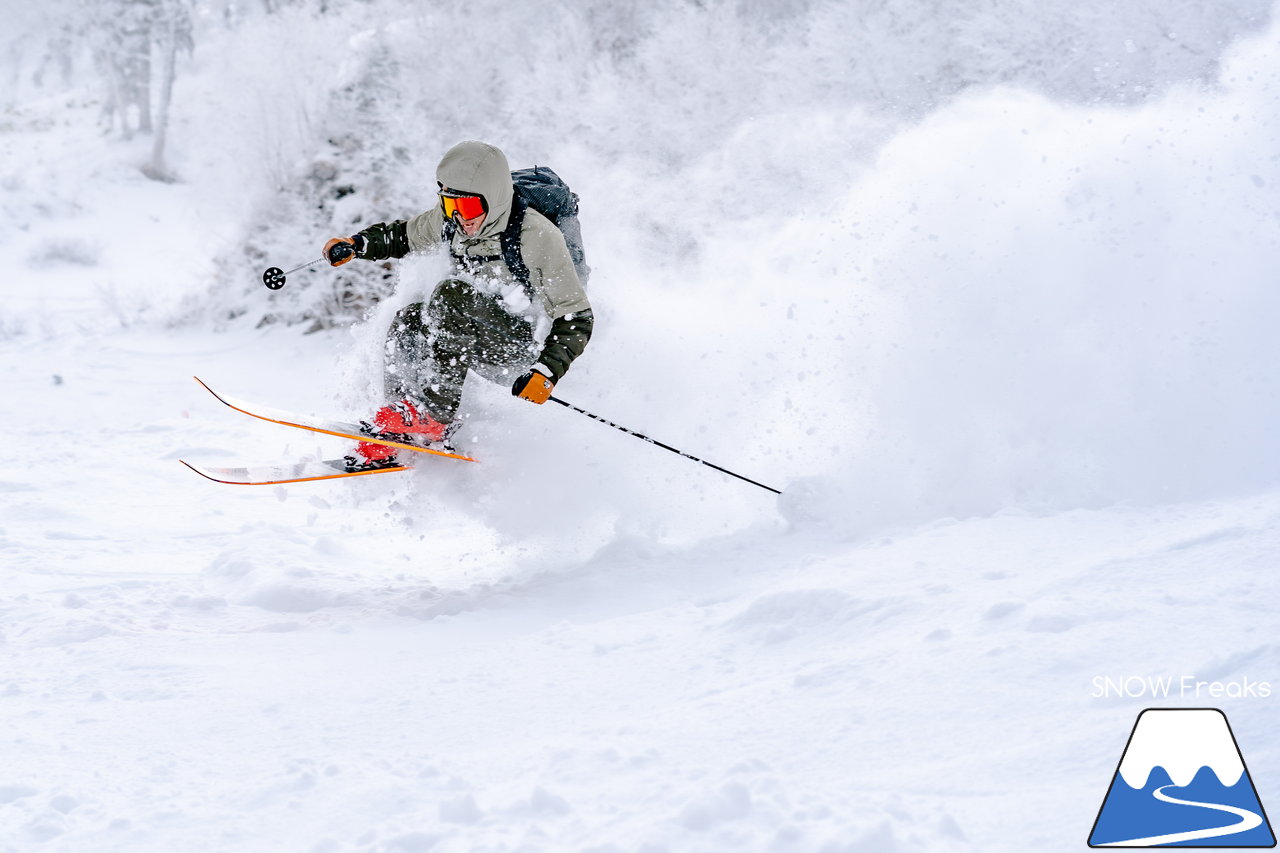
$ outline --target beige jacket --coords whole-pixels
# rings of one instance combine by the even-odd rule
[[[511,212],[513,189],[507,158],[499,149],[485,143],[470,141],[460,143],[448,151],[437,168],[437,180],[444,188],[482,195],[488,204],[488,215],[482,228],[474,237],[467,237],[457,228],[448,248],[457,272],[468,277],[493,283],[497,290],[518,287],[519,283],[503,261],[499,236],[506,227]],[[578,278],[562,234],[552,222],[530,207],[526,212],[520,232],[521,256],[529,271],[531,296],[536,297],[549,318],[553,320],[591,310],[583,287]],[[407,221],[408,248],[412,251],[427,250],[442,243],[444,229],[443,210],[437,205]]]

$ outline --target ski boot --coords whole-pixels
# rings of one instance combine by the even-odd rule
[[[408,399],[389,404],[376,412],[371,422],[360,421],[361,432],[371,436],[393,440],[403,443],[453,451],[447,442],[452,425],[439,422]],[[399,464],[397,460],[398,448],[372,442],[361,442],[356,445],[353,454],[345,457],[348,470],[367,470],[379,468],[393,467]]]

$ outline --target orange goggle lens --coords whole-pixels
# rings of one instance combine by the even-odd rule
[[[455,213],[463,220],[472,220],[487,212],[486,205],[482,196],[474,195],[468,195],[454,194],[443,190],[440,195],[442,208],[445,219],[449,220],[454,218]]]

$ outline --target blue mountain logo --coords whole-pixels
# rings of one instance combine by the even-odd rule
[[[1225,715],[1218,709],[1192,709],[1148,709],[1140,712],[1089,838],[1089,847],[1131,847],[1274,848],[1277,842]]]

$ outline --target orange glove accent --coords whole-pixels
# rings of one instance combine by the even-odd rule
[[[354,240],[345,237],[331,238],[324,246],[324,256],[332,266],[338,266],[346,263],[356,256],[356,245]]]
[[[518,378],[511,389],[513,395],[537,404],[543,404],[550,398],[555,382],[535,369]]]

